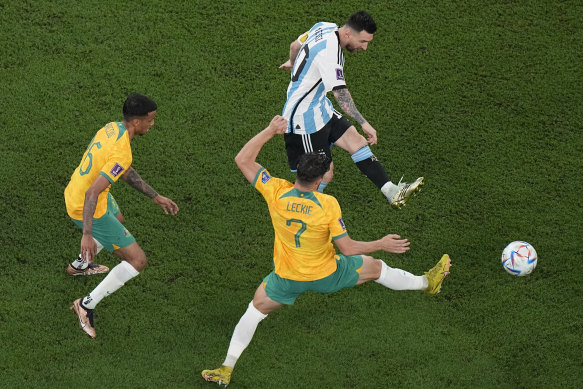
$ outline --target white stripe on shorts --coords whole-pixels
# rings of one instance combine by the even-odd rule
[[[313,152],[313,148],[310,136],[309,134],[302,134],[302,140],[304,148],[304,150],[306,153],[311,152]]]

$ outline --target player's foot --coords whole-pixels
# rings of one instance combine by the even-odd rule
[[[401,208],[408,200],[419,192],[423,183],[424,177],[420,177],[412,183],[408,184],[400,181],[397,185],[398,189],[397,193],[392,196],[389,200],[390,205],[394,208]]]
[[[426,290],[429,294],[433,295],[439,293],[444,279],[450,274],[450,270],[451,262],[450,258],[448,254],[444,254],[438,263],[431,269],[424,274],[428,280],[428,286]]]
[[[78,269],[74,268],[70,263],[67,268],[67,274],[71,276],[89,275],[93,275],[97,274],[106,273],[109,271],[109,268],[103,265],[93,264],[89,264],[87,268],[83,269]]]
[[[79,324],[80,328],[88,335],[92,338],[96,338],[96,333],[93,322],[93,309],[87,309],[82,306],[81,302],[81,298],[74,301],[70,309],[74,310],[75,314],[78,316]]]
[[[214,382],[221,386],[226,387],[230,382],[231,375],[234,367],[226,366],[223,365],[217,369],[211,370],[203,370],[201,374],[204,379],[209,382]]]

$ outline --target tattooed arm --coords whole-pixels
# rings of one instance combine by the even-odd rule
[[[81,242],[81,250],[80,252],[83,259],[91,263],[96,252],[97,247],[92,234],[92,225],[97,203],[98,197],[110,184],[108,180],[103,176],[99,175],[88,189],[85,194],[83,210],[83,234]]]
[[[158,194],[150,185],[149,186],[131,166],[122,177],[130,186],[149,197],[159,206],[163,209],[166,214],[171,213],[169,214],[175,215],[179,209],[177,205],[170,199]]]
[[[367,121],[364,118],[357,109],[353,100],[350,93],[346,87],[337,88],[332,91],[341,109],[348,115],[353,118],[361,125]]]
[[[147,184],[135,170],[131,166],[121,178],[125,181],[132,187],[152,199],[159,195],[151,186]]]
[[[348,115],[355,119],[361,126],[363,131],[368,137],[368,143],[372,145],[377,143],[377,137],[376,130],[371,126],[357,109],[353,100],[350,93],[346,87],[341,87],[339,88],[333,89],[333,93],[341,109]]]

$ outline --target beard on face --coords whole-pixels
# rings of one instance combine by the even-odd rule
[[[350,44],[347,44],[345,48],[350,52],[353,53],[358,51],[355,47]]]

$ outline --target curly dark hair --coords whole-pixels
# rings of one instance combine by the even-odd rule
[[[148,115],[149,113],[157,110],[157,105],[153,100],[146,96],[136,93],[129,95],[124,103],[123,108],[123,112],[124,120],[128,121],[137,118],[142,118]]]
[[[324,153],[316,153],[313,152],[302,155],[299,159],[297,169],[297,181],[302,185],[308,186],[312,184],[318,179],[323,177],[326,172],[330,169],[331,159]]]

